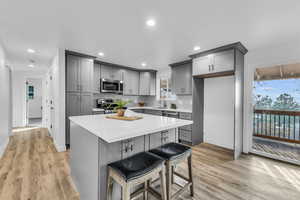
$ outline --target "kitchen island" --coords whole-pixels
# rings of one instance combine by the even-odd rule
[[[108,115],[92,115],[69,117],[70,121],[70,164],[72,177],[82,200],[106,200],[106,184],[107,164],[134,155],[134,154],[154,148],[166,143],[178,141],[177,128],[192,124],[192,121],[153,115],[143,114],[138,114],[144,118],[133,121],[125,121],[105,118]],[[113,200],[117,199],[121,199],[121,187],[114,183],[113,194]]]

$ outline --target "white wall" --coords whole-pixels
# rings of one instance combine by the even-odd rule
[[[50,105],[47,106],[48,110],[47,112],[49,116],[45,117],[50,119],[49,123],[53,126],[51,132],[57,151],[62,152],[60,151],[65,151],[65,94],[65,49],[58,49],[56,54],[53,60],[48,73],[50,83],[49,84],[50,91],[48,95],[49,96],[49,100],[53,100],[53,105]],[[50,75],[53,78],[50,81]],[[51,111],[51,106],[54,108]]]
[[[42,79],[36,79],[30,78],[28,79],[27,80],[28,86],[33,86],[34,90],[34,94],[33,99],[28,99],[28,105],[27,110],[28,108],[27,114],[28,112],[28,118],[42,118],[42,102],[43,94]]]
[[[44,71],[13,71],[12,74],[12,90],[13,110],[13,127],[21,127],[26,126],[26,83],[27,79],[32,78],[39,78],[43,80],[43,82],[45,82],[46,72]]]
[[[252,92],[254,77],[254,72],[256,68],[263,67],[270,67],[276,65],[297,63],[300,62],[300,40],[292,43],[288,43],[274,46],[263,49],[259,49],[250,51],[246,54],[245,65],[245,74],[244,79],[245,77],[244,104],[244,125],[243,150],[245,153],[249,152],[251,146],[253,125],[252,120],[253,115],[252,96]]]
[[[234,96],[234,76],[227,76],[225,77],[209,78],[204,80],[204,125],[203,129],[204,135],[204,142],[212,144],[223,147],[229,149],[234,149]]]
[[[9,136],[11,132],[12,118],[12,113],[11,106],[12,108],[11,99],[11,73],[10,69],[6,66],[5,54],[3,49],[0,44],[0,93],[1,91],[0,100],[0,111],[1,109],[0,116],[0,157],[1,157],[7,145],[9,140]]]

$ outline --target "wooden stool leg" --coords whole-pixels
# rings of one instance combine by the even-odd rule
[[[174,184],[174,168],[176,167],[172,166],[171,170],[172,168],[171,174],[172,172],[172,178],[171,183]]]
[[[108,172],[107,181],[107,191],[106,196],[107,200],[111,200],[112,198],[112,183],[113,181],[111,177],[110,176],[110,172]]]
[[[192,171],[192,156],[191,154],[188,158],[188,162],[189,176],[190,182],[192,183],[190,187],[190,193],[193,198],[194,194],[194,185]]]
[[[167,200],[171,200],[171,196],[172,180],[172,172],[171,165],[169,161],[167,161],[166,164],[166,184],[167,190],[166,188],[167,194]]]
[[[148,182],[147,180],[144,184],[144,191],[143,198],[144,200],[148,200],[148,189],[149,185],[148,187]]]
[[[161,186],[161,199],[163,200],[167,200],[167,196],[166,183],[165,176],[166,178],[165,171],[164,167],[163,165],[162,169],[159,174],[160,174]]]
[[[130,188],[129,184],[124,184],[122,187],[122,200],[130,200]]]

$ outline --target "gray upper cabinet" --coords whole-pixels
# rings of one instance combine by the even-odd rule
[[[139,82],[140,76],[138,71],[137,71],[126,69],[127,70],[122,70],[124,85],[124,90],[123,94],[126,95],[138,95],[139,93]]]
[[[66,71],[66,81],[67,79],[66,90],[69,92],[79,92],[80,90],[79,80],[80,64],[80,58],[76,57],[77,56],[68,55],[66,59],[67,66]]]
[[[140,72],[140,78],[139,91],[139,95],[153,96],[156,95],[156,73],[154,72]]]
[[[67,92],[92,92],[93,90],[93,71],[94,69],[93,60],[91,59],[79,57],[78,56],[68,55],[67,57],[66,78],[67,82],[66,84]]]
[[[93,77],[94,67],[94,63],[92,59],[84,58],[81,59],[80,72],[80,91],[83,92],[93,92]]]
[[[101,78],[103,79],[118,80],[122,80],[122,70],[120,68],[116,67],[109,66],[105,65],[101,65]]]
[[[234,70],[234,50],[229,50],[227,51],[216,53],[212,56],[212,70],[214,73],[228,71]]]
[[[95,63],[94,66],[94,73],[93,77],[94,87],[94,93],[100,93],[100,81],[101,77],[100,70],[101,72],[100,68],[101,68],[100,64]]]
[[[187,62],[189,63],[184,63],[180,65],[173,66],[172,69],[172,86],[173,90],[176,95],[191,95],[192,93],[192,62]]]
[[[215,53],[211,54],[200,57],[194,58],[193,61],[193,76],[215,73],[223,72],[234,71],[234,50],[228,50],[223,52]]]

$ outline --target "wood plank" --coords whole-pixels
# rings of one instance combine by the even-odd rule
[[[253,155],[243,155],[239,160],[232,160],[232,151],[208,144],[201,144],[193,147],[193,176],[195,184],[195,196],[191,198],[188,190],[179,195],[178,200],[188,199],[245,200],[251,199],[266,200],[270,199],[275,200],[287,199],[292,200],[298,200],[300,195],[300,167]],[[79,196],[73,184],[70,174],[70,170],[68,162],[69,152],[58,153],[55,148],[53,142],[46,129],[26,129],[11,136],[9,144],[3,156],[0,161],[0,199],[11,200],[17,199],[24,200],[32,200],[36,199],[51,200],[80,200]],[[187,174],[187,166],[185,162],[177,166],[176,171],[183,174]],[[174,185],[173,190],[174,194],[180,188]],[[149,195],[149,200],[155,200],[153,196]],[[271,151],[270,147],[262,147],[267,150]]]

